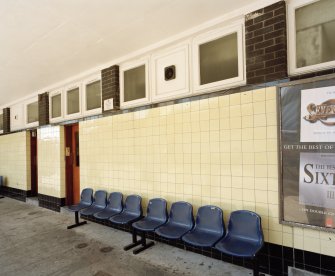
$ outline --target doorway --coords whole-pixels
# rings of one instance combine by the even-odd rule
[[[80,166],[79,143],[79,127],[78,123],[73,125],[65,126],[65,145],[66,167],[66,205],[70,205],[79,203],[80,199]]]
[[[30,153],[31,169],[31,195],[29,196],[36,197],[38,194],[38,174],[37,155],[37,131],[35,130],[31,130],[30,133],[30,149],[31,155]]]

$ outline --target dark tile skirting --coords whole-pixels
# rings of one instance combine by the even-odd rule
[[[311,252],[265,242],[264,246],[259,253],[258,257],[260,269],[260,272],[275,276],[288,275],[288,266],[295,267],[324,275],[335,275],[335,257],[328,256]],[[171,241],[160,237],[153,233],[147,233],[146,235],[149,239],[167,244],[213,258],[251,269],[253,268],[253,264],[250,259],[242,258],[237,258],[226,255],[214,249],[202,248],[194,247],[187,245],[182,241]],[[131,232],[130,226],[119,226],[107,220],[100,220],[90,216],[81,216],[82,219],[94,222],[127,232]],[[131,236],[129,236],[129,243],[131,243]]]
[[[21,201],[26,202],[26,198],[30,196],[31,192],[30,190],[28,191],[14,188],[5,186],[1,186],[0,189],[0,194],[4,196],[8,197]]]
[[[55,211],[60,212],[60,208],[63,206],[65,206],[65,198],[58,198],[46,195],[40,194],[38,194],[38,196],[39,206],[45,208]]]

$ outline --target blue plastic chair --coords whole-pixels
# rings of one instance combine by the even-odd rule
[[[129,224],[141,218],[143,213],[141,203],[142,199],[140,196],[136,195],[130,195],[126,198],[125,205],[125,206],[123,210],[120,214],[113,216],[108,219],[113,223],[122,225]]]
[[[186,202],[176,202],[172,204],[168,221],[166,224],[156,229],[155,232],[158,235],[167,239],[175,240],[179,239],[193,228],[194,224],[193,212],[193,208],[191,204]]]
[[[122,193],[116,192],[112,192],[114,193],[111,193],[108,199],[108,203],[106,208],[100,212],[94,214],[93,216],[98,219],[104,220],[108,219],[113,216],[117,214],[121,213],[122,209],[123,209],[123,205],[122,201],[123,197]]]
[[[129,245],[124,247],[124,250],[128,250],[141,244],[142,246],[139,248],[134,250],[132,253],[137,254],[150,247],[154,245],[154,242],[147,243],[146,240],[145,233],[153,231],[162,225],[166,223],[167,219],[167,204],[166,200],[160,198],[156,198],[150,200],[147,207],[147,216],[144,218],[132,224],[133,230],[132,236],[133,242]],[[141,239],[137,241],[137,231],[140,231],[141,235]]]
[[[211,247],[218,241],[222,238],[225,233],[225,227],[223,221],[223,213],[221,209],[215,206],[203,206],[198,209],[196,218],[195,227],[188,233],[182,237],[183,241],[191,245],[201,247]]]
[[[96,191],[94,196],[94,200],[93,204],[89,207],[80,211],[80,214],[86,216],[90,216],[101,211],[105,209],[107,205],[107,195],[106,191],[101,190],[97,190],[99,191]]]
[[[67,229],[71,229],[75,227],[77,227],[83,225],[87,223],[86,221],[80,222],[79,221],[79,217],[78,212],[91,206],[93,202],[93,191],[91,188],[87,188],[82,190],[81,197],[79,204],[70,206],[68,208],[69,211],[75,212],[75,224],[68,226]]]
[[[262,247],[264,243],[263,233],[261,224],[261,220],[260,216],[253,212],[245,210],[239,210],[231,213],[230,219],[228,225],[228,230],[226,236],[218,242],[215,246],[216,249],[223,253],[236,257],[249,258],[253,259],[254,263],[254,275],[258,275],[258,265],[257,254]]]

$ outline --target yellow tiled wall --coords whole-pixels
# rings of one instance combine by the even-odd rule
[[[276,87],[262,89],[150,109],[88,121],[80,122],[81,184],[81,188],[91,187],[96,190],[119,191],[127,195],[135,193],[144,197],[144,207],[150,198],[161,197],[167,199],[170,204],[175,201],[184,200],[192,203],[196,210],[201,205],[214,204],[224,209],[226,223],[231,210],[246,209],[259,213],[262,217],[263,228],[266,241],[335,256],[335,237],[323,232],[290,227],[279,224],[278,166],[277,134]]]
[[[30,146],[30,136],[29,132],[20,132],[12,134],[0,136],[0,175],[4,176],[5,180],[4,185],[10,187],[27,191],[31,189],[31,181]]]
[[[39,194],[47,195],[59,198],[65,198],[65,155],[64,126],[50,126],[38,129],[38,190]]]

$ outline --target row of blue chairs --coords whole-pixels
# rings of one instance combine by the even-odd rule
[[[87,221],[79,222],[79,214],[86,216],[92,216],[101,220],[107,220],[119,225],[128,225],[132,226],[132,243],[124,247],[125,251],[140,245],[142,246],[132,252],[136,254],[154,245],[152,241],[148,243],[146,240],[146,233],[153,232],[163,238],[170,240],[182,240],[187,244],[192,246],[204,248],[214,248],[223,253],[236,257],[251,258],[254,262],[254,275],[258,275],[258,271],[257,254],[263,245],[263,236],[261,224],[261,218],[254,212],[243,210],[232,212],[229,220],[227,232],[223,220],[223,213],[221,209],[215,206],[208,205],[199,207],[195,221],[193,215],[193,208],[191,204],[182,201],[173,203],[168,215],[166,200],[159,198],[151,199],[148,204],[147,209],[147,215],[143,217],[141,196],[135,195],[128,195],[123,206],[123,197],[121,193],[115,192],[111,193],[108,198],[106,191],[96,191],[93,198],[93,190],[89,188],[82,190],[80,203],[69,207],[69,210],[75,212],[75,224],[67,227],[70,229],[82,225]],[[138,235],[142,236],[138,241]]]

